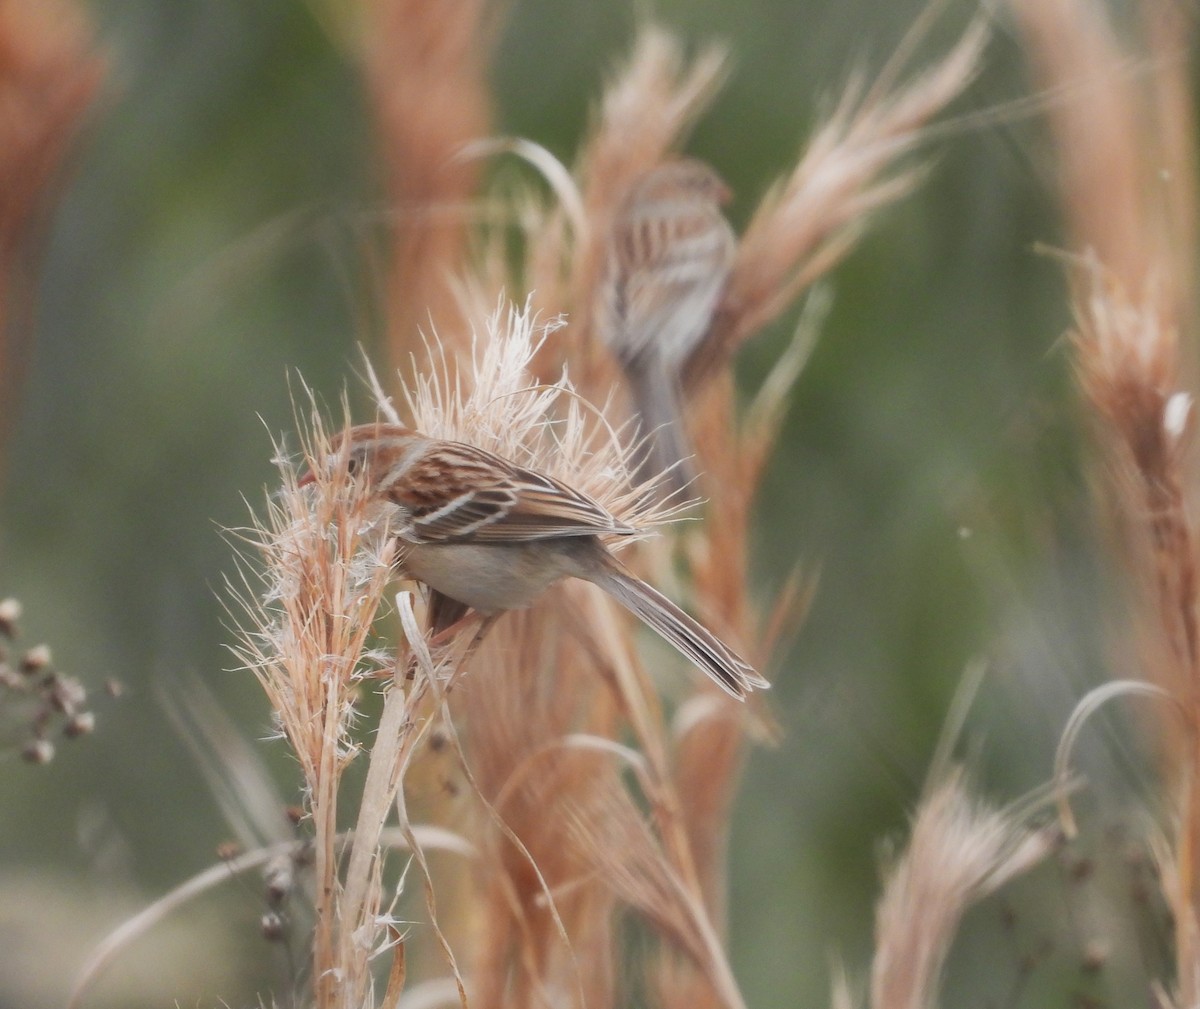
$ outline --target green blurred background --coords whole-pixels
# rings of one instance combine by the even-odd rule
[[[220,528],[242,524],[273,479],[271,434],[292,429],[289,383],[298,373],[331,402],[353,378],[363,327],[362,245],[383,226],[357,72],[308,6],[293,0],[96,0],[92,5],[111,75],[52,226],[38,309],[37,339],[0,499],[0,592],[24,601],[23,643],[49,640],[61,667],[95,685],[114,675],[129,687],[120,702],[98,702],[99,730],[38,769],[6,752],[0,799],[0,1007],[57,1005],[82,952],[119,916],[208,864],[229,830],[155,695],[182,674],[201,675],[251,738],[268,732],[268,710],[251,676],[232,672],[220,585],[233,564]],[[1001,18],[979,79],[928,150],[932,169],[917,193],[882,213],[834,278],[835,307],[794,399],[762,499],[755,549],[758,593],[767,601],[798,559],[821,577],[802,635],[773,672],[772,703],[786,736],[750,759],[732,832],[732,963],[752,1006],[827,1004],[831,956],[860,976],[869,952],[881,846],[903,835],[954,689],[971,659],[987,658],[990,671],[965,738],[984,792],[1005,801],[1045,779],[1059,730],[1074,698],[1102,673],[1102,563],[1097,559],[1068,360],[1058,339],[1068,321],[1059,267],[1033,244],[1061,243],[1047,142],[1038,123],[1003,111],[1027,90],[1017,42]],[[870,0],[660,0],[652,14],[690,40],[726,39],[733,74],[690,142],[738,191],[730,215],[741,224],[768,182],[792,163],[824,102],[837,95],[855,67],[877,70],[916,16],[920,3]],[[626,50],[641,5],[512,0],[493,62],[498,129],[534,138],[569,161],[605,73]],[[149,995],[121,994],[124,1005],[252,1005],[255,988],[286,988],[287,962],[258,935],[254,884],[184,912],[163,937],[121,959],[115,974],[138,975]],[[1078,990],[1115,998],[1108,979],[1077,976],[1070,929],[1057,933],[1056,956],[1020,991],[1021,957],[1035,946],[1042,926],[1005,917],[995,901],[970,918],[950,975],[947,1005],[1065,1004]],[[739,367],[750,390],[788,339],[794,315],[747,348]],[[953,2],[914,60],[918,67],[946,49],[975,8]],[[1051,866],[1039,878],[1061,904],[1064,874]],[[277,747],[265,746],[284,786],[292,771]]]

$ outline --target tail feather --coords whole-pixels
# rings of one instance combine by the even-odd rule
[[[656,360],[641,360],[627,364],[626,373],[640,418],[640,432],[643,440],[639,448],[637,468],[638,482],[658,481],[662,498],[677,496],[682,502],[684,494],[695,492],[694,483],[696,475],[692,448],[686,431],[677,376],[663,362]]]
[[[764,689],[771,686],[754,668],[712,633],[665,596],[644,582],[612,565],[592,580],[708,675],[726,692],[740,700],[754,688]]]

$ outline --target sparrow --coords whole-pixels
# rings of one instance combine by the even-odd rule
[[[727,282],[738,241],[720,208],[730,199],[730,190],[713,169],[699,160],[683,158],[665,162],[637,178],[615,215],[608,237],[605,273],[600,286],[599,330],[622,366],[640,422],[644,441],[638,466],[639,481],[659,480],[664,497],[680,493],[695,480],[692,453],[683,417],[680,375],[688,359],[702,343]]]
[[[638,529],[620,521],[591,497],[550,476],[466,443],[431,438],[401,425],[379,423],[356,426],[334,437],[328,449],[331,460],[344,459],[351,480],[360,481],[368,499],[392,507],[401,547],[396,562],[399,574],[422,583],[430,590],[430,622],[435,633],[448,629],[473,610],[487,618],[531,605],[548,587],[570,576],[593,583],[626,608],[735,698],[769,685],[748,662],[663,594],[627,571],[606,547],[604,538],[634,535]],[[301,486],[314,482],[315,474],[311,469],[298,480]]]

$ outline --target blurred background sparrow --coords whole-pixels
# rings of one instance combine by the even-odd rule
[[[598,317],[600,331],[624,370],[644,441],[638,453],[638,478],[645,482],[666,473],[659,483],[662,496],[681,495],[696,477],[684,414],[680,374],[687,360],[702,342],[727,281],[738,238],[720,210],[732,193],[713,168],[700,161],[686,158],[667,161],[637,178],[612,225]]]

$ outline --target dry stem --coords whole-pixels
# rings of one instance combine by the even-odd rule
[[[1146,65],[1122,50],[1100,5],[1089,0],[1013,1],[1039,81],[1057,95],[1050,117],[1059,165],[1060,196],[1072,242],[1088,253],[1071,275],[1075,304],[1074,352],[1085,400],[1096,418],[1108,501],[1120,531],[1119,552],[1129,576],[1135,615],[1133,624],[1145,677],[1175,699],[1184,717],[1155,718],[1151,734],[1160,751],[1165,788],[1178,832],[1170,848],[1177,860],[1171,894],[1180,1001],[1188,1006],[1200,999],[1200,938],[1196,926],[1200,897],[1200,643],[1193,490],[1195,484],[1188,454],[1192,397],[1181,388],[1183,374],[1195,365],[1181,361],[1180,335],[1194,332],[1195,181],[1191,151],[1194,112],[1180,77],[1186,75],[1186,51],[1166,27],[1179,24],[1177,13],[1154,1],[1142,6],[1153,61]]]

